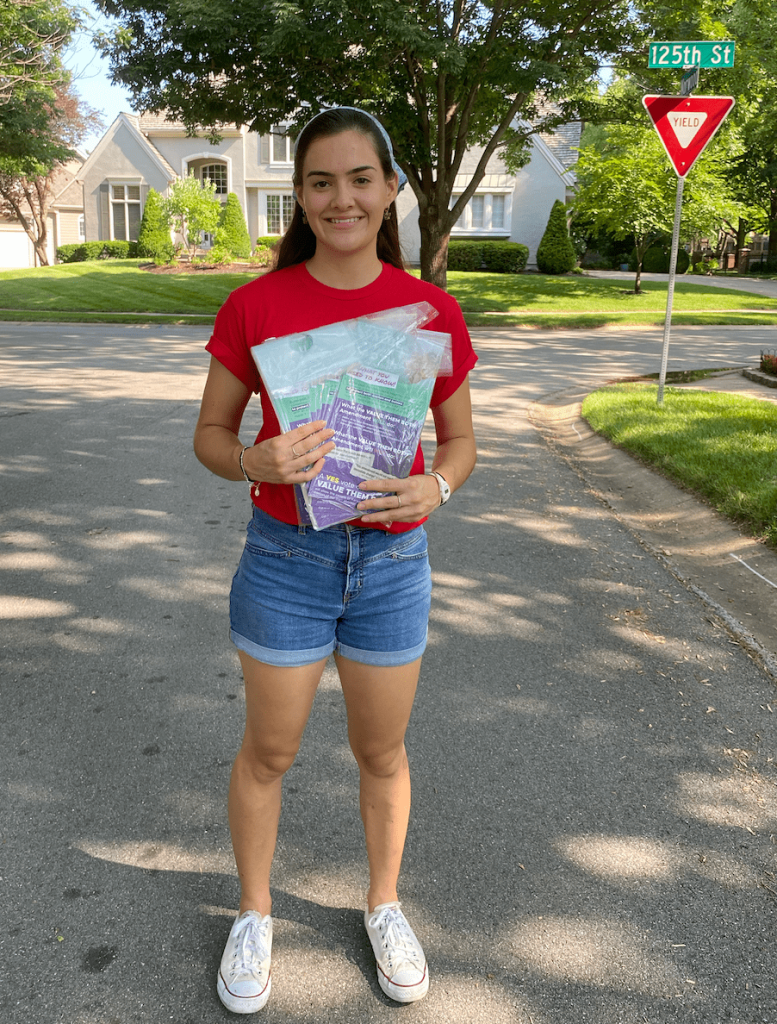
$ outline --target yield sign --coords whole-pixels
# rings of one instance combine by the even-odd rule
[[[655,127],[661,141],[678,176],[684,178],[735,104],[734,98],[726,96],[664,96],[648,95],[643,97],[643,103]]]

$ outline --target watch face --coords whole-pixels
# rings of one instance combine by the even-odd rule
[[[450,487],[443,477],[439,474],[434,474],[440,488],[441,504],[445,504],[451,495]]]

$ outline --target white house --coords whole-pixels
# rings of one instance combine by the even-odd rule
[[[151,187],[164,196],[174,181],[193,172],[198,179],[212,181],[223,202],[230,191],[239,196],[253,244],[258,237],[282,234],[292,214],[295,200],[291,184],[293,144],[282,128],[263,137],[244,128],[223,127],[221,142],[212,146],[205,137],[188,137],[183,125],[168,120],[162,115],[120,113],[76,174],[82,194],[83,240],[136,239],[146,197]],[[533,136],[531,161],[516,175],[509,174],[498,156],[491,159],[484,178],[455,229],[453,237],[515,240],[529,246],[531,266],[554,200],[565,200],[574,182],[573,173],[564,173],[575,163],[581,125],[571,123],[551,135]],[[417,204],[410,188],[405,188],[397,203],[403,249],[409,262],[418,263],[420,247]],[[463,190],[471,179],[480,153],[473,149],[456,180],[456,190]]]

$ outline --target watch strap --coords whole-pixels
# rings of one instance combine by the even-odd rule
[[[441,474],[433,470],[429,473],[437,480],[440,492],[440,504],[443,505],[448,501],[451,495],[451,491],[450,486]]]

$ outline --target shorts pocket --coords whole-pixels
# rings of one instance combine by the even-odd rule
[[[426,532],[423,527],[417,527],[412,531],[410,531],[402,537],[402,542],[388,552],[390,558],[400,561],[407,561],[418,560],[427,558],[428,544]]]
[[[257,527],[255,520],[252,520],[247,529],[246,546],[252,553],[262,556],[270,557],[287,558],[292,556],[292,551],[279,540],[272,537]]]

